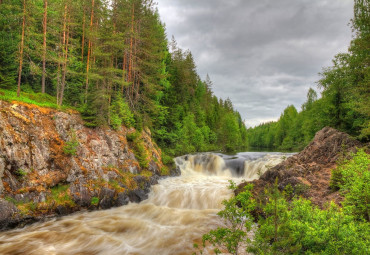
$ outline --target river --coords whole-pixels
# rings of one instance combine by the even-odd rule
[[[200,241],[203,234],[223,224],[217,213],[222,207],[222,201],[230,197],[233,193],[227,188],[229,179],[237,183],[242,181],[255,179],[269,168],[281,162],[291,154],[254,152],[245,152],[232,156],[207,153],[179,157],[174,160],[181,171],[181,176],[162,179],[157,185],[153,186],[148,199],[138,204],[132,203],[122,207],[101,211],[79,213],[42,223],[37,223],[21,229],[17,229],[0,233],[0,254],[12,255],[23,254],[38,255],[42,254],[51,255],[95,255],[101,254],[114,255],[119,254],[146,255],[189,254],[193,253],[193,243]]]

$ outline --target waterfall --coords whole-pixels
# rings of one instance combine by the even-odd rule
[[[199,153],[201,154],[187,155],[175,159],[176,165],[180,168],[182,175],[192,175],[197,174],[209,176],[237,177],[241,177],[247,180],[252,180],[257,179],[270,168],[280,163],[293,154],[271,153],[267,154],[263,153],[241,153],[233,156],[229,156],[221,154],[207,153]]]
[[[244,179],[251,180],[271,167],[282,161],[286,155],[275,153],[241,153],[231,156],[214,153],[201,153],[203,154],[188,155],[176,158],[175,162],[181,171],[181,176],[162,179],[157,185],[153,186],[148,199],[138,204],[132,203],[122,207],[101,211],[79,213],[42,223],[37,223],[24,228],[0,233],[0,254],[4,255],[17,254],[43,254],[47,255],[78,254],[114,255],[123,254],[137,255],[158,254],[164,255],[183,254],[191,254],[193,250],[193,243],[201,243],[202,235],[224,224],[217,214],[222,207],[222,201],[229,198],[233,192],[227,188],[230,179],[238,183]]]

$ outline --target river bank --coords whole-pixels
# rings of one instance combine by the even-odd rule
[[[130,202],[139,202],[147,198],[151,185],[156,184],[159,178],[169,174],[169,169],[164,166],[161,159],[161,150],[152,140],[149,128],[139,132],[133,128],[121,127],[118,131],[107,128],[98,128],[92,129],[84,126],[80,115],[72,111],[64,112],[19,102],[11,103],[0,101],[0,230],[8,229],[57,216],[70,214],[77,211],[105,209],[126,204]]]

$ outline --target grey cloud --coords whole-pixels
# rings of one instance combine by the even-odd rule
[[[157,0],[162,20],[166,23],[169,37],[174,35],[180,47],[192,50],[200,75],[203,79],[208,72],[213,82],[213,90],[218,97],[231,99],[249,126],[258,124],[262,121],[267,121],[278,118],[283,110],[287,105],[294,104],[298,109],[305,100],[306,94],[309,87],[315,87],[315,83],[319,78],[318,73],[323,67],[331,64],[331,60],[335,54],[345,51],[351,39],[351,29],[347,26],[352,16],[353,0]]]

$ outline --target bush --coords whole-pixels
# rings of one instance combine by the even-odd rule
[[[22,178],[26,176],[28,174],[26,170],[20,168],[16,170],[15,174],[18,176]]]
[[[226,227],[211,231],[203,237],[203,247],[206,241],[215,246],[215,252],[220,253],[219,247],[225,247],[231,254],[236,254],[241,242],[247,246],[247,252],[258,254],[370,254],[370,225],[368,217],[370,183],[369,174],[369,156],[362,149],[350,159],[338,167],[342,177],[340,186],[345,196],[342,209],[333,202],[323,210],[313,205],[310,200],[294,197],[293,187],[288,187],[282,194],[279,190],[277,183],[271,188],[266,190],[264,197],[257,206],[251,195],[251,187],[249,186],[246,191],[224,202],[226,208],[218,214],[223,218],[227,220]],[[252,216],[251,212],[259,214],[258,228],[252,241],[247,238],[247,232],[250,228]],[[244,228],[236,228],[241,223],[246,224]],[[235,189],[235,184],[230,187]]]
[[[127,139],[127,141],[132,142],[136,141],[139,137],[140,135],[141,134],[137,131],[131,133],[127,133],[126,137]]]
[[[131,142],[135,156],[138,161],[141,168],[148,168],[149,164],[149,162],[147,158],[148,157],[147,152],[144,145],[141,135],[138,131],[134,131],[136,132],[128,133],[126,136],[127,140],[130,142]]]
[[[352,214],[358,219],[370,221],[370,213],[369,209],[370,205],[370,173],[369,169],[370,163],[370,156],[362,149],[357,152],[357,153],[352,155],[352,159],[343,162],[334,172],[335,180],[332,176],[332,185],[337,185],[345,197],[345,200],[343,201],[343,205],[348,214]]]
[[[110,107],[110,124],[113,129],[117,130],[121,125],[125,125],[126,127],[130,127],[134,125],[135,121],[134,116],[129,107],[122,97],[117,97],[113,102],[111,106]]]
[[[97,197],[92,197],[91,200],[91,205],[96,206],[99,204],[99,198]]]
[[[253,217],[252,217],[251,213],[256,206],[254,198],[253,200],[251,191],[253,187],[252,185],[247,185],[244,192],[239,193],[236,197],[233,197],[228,200],[223,201],[225,208],[217,214],[224,219],[225,227],[220,227],[215,230],[212,230],[202,238],[203,248],[205,248],[207,242],[214,246],[214,252],[217,254],[221,254],[221,250],[225,249],[232,254],[238,254],[239,247],[244,243],[252,241],[248,238],[247,233],[251,230]],[[229,188],[233,190],[237,187],[234,182],[230,181],[230,185]]]
[[[71,156],[75,156],[77,152],[77,147],[79,146],[79,142],[77,138],[76,134],[74,130],[72,130],[71,133],[71,139],[65,143],[64,147],[63,148],[63,152],[67,155]]]
[[[168,155],[164,152],[162,152],[161,159],[162,159],[162,163],[166,165],[167,165],[171,164],[170,165],[174,164],[174,162],[173,157],[172,157]]]
[[[265,211],[269,216],[259,220],[259,228],[256,233],[255,240],[247,250],[256,254],[368,254],[369,244],[369,224],[354,221],[353,217],[344,213],[338,206],[333,203],[324,211],[312,205],[310,201],[305,199],[295,199],[290,205],[283,198],[276,201],[278,209],[276,215],[271,210],[276,204],[269,202],[266,206]],[[274,222],[276,216],[279,220],[275,226]]]

